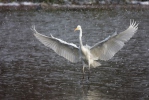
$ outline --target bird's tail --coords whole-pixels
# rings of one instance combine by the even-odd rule
[[[98,62],[96,61],[93,61],[92,65],[94,68],[100,66],[102,65]]]

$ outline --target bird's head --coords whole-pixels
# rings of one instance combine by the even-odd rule
[[[79,30],[81,30],[81,26],[79,25],[78,24],[77,29],[76,27],[74,31]]]

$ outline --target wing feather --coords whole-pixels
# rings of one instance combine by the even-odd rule
[[[62,56],[68,60],[74,63],[78,62],[79,60],[79,48],[74,44],[65,42],[65,41],[59,39],[54,37],[51,35],[51,37],[46,36],[41,34],[36,31],[35,26],[34,26],[30,29],[34,32],[34,36],[42,43],[46,46],[50,48],[55,51],[58,55]]]
[[[138,23],[137,25],[135,21],[130,21],[130,26],[124,31],[119,34],[115,33],[111,36],[100,42],[94,45],[90,50],[91,54],[95,57],[93,58],[96,58],[96,60],[106,60],[104,61],[111,59],[121,48],[122,50],[122,48],[129,39],[137,32],[138,28]]]

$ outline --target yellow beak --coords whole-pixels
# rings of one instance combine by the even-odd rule
[[[77,27],[74,31],[79,30]]]

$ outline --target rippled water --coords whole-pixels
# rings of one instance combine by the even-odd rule
[[[0,12],[0,96],[1,100],[39,100],[43,99],[50,100],[145,100],[149,99],[149,34],[149,21],[148,17],[149,15],[149,11],[124,10],[108,11],[104,10],[102,11],[50,11],[46,12],[42,11],[38,12],[29,11],[23,12],[19,11],[13,12]],[[81,83],[82,73],[82,63],[74,64],[69,62],[41,44],[33,35],[30,29],[31,25],[35,25],[37,30],[41,33],[47,35],[53,34],[53,36],[60,38],[68,42],[72,42],[78,44],[78,37],[79,33],[73,31],[75,27],[79,24],[83,27],[83,43],[85,44],[92,45],[98,41],[103,39],[112,34],[117,30],[119,32],[124,31],[129,25],[130,19],[133,19],[140,23],[138,32],[134,36],[126,45],[123,49],[114,56],[111,60],[106,62],[102,62],[102,66],[97,68],[91,69],[91,75],[90,82],[86,83]],[[87,73],[86,75],[86,81],[87,79]]]

